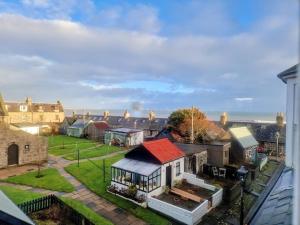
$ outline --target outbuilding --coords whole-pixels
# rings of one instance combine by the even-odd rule
[[[121,146],[128,146],[126,147],[132,146],[136,146],[143,143],[144,139],[144,135],[142,130],[126,128],[116,128],[114,129],[110,129],[105,131],[105,135],[104,140],[105,144],[110,144]]]

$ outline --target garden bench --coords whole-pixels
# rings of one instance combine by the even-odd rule
[[[200,203],[202,200],[202,198],[193,194],[187,192],[179,189],[177,188],[172,188],[170,191],[171,193],[181,196],[181,197],[189,199],[193,201],[198,202]]]

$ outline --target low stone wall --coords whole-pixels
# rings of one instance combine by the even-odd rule
[[[164,214],[173,218],[178,221],[188,225],[192,225],[196,224],[201,221],[202,217],[208,212],[208,200],[205,201],[195,209],[192,211],[187,210],[168,203],[152,197],[148,197],[148,207],[149,207]]]

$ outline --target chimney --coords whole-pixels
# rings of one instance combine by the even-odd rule
[[[156,116],[154,112],[152,111],[150,111],[149,115],[149,119],[150,121],[154,120]]]
[[[223,112],[221,116],[220,117],[220,123],[224,126],[225,126],[228,120],[228,116],[226,112]]]
[[[32,98],[31,97],[27,97],[25,102],[26,102],[27,105],[30,106],[32,105]]]
[[[87,112],[85,116],[84,114],[85,119],[84,117],[85,120],[89,120],[90,114],[91,113]]]
[[[73,111],[72,113],[72,117],[75,118],[76,116],[75,112]]]
[[[128,119],[130,116],[129,112],[126,110],[125,109],[124,115],[124,119]]]
[[[278,112],[276,118],[276,122],[278,127],[282,128],[284,125],[284,113],[282,112]]]
[[[57,104],[60,105],[61,105],[61,104],[60,100],[57,100]]]
[[[104,115],[103,113],[104,117],[104,119],[107,119],[109,117],[110,113],[109,111],[104,111]]]

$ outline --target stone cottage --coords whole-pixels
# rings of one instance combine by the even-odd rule
[[[17,165],[21,165],[46,161],[48,156],[48,145],[47,138],[43,137],[35,136],[18,129],[11,129],[8,124],[0,123],[0,168],[4,168],[8,166]]]

